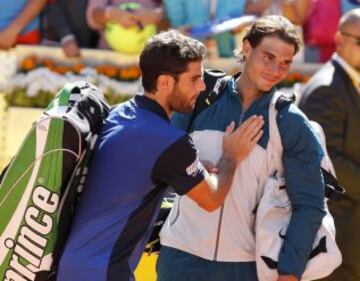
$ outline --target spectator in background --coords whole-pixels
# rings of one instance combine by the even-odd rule
[[[48,0],[44,13],[44,37],[49,40],[60,42],[65,55],[68,57],[80,57],[80,47],[87,48],[92,48],[97,47],[98,33],[88,27],[86,19],[86,11],[88,0],[78,0],[74,1],[70,0]]]
[[[9,49],[16,44],[36,44],[40,43],[41,39],[39,27],[39,15],[43,8],[47,0],[10,0],[8,1],[0,1],[0,49],[5,50]]]
[[[283,15],[282,9],[283,1],[284,0],[272,0],[271,3],[264,12],[263,14],[266,15]]]
[[[342,12],[343,14],[347,12],[352,9],[359,8],[360,8],[360,0],[341,0],[341,6]]]
[[[188,28],[204,25],[211,20],[219,20],[219,21],[242,16],[249,13],[261,15],[262,13],[271,2],[271,0],[260,0],[256,1],[250,0],[240,0],[236,1],[232,0],[207,0],[199,1],[177,0],[164,0],[164,4],[167,16],[172,27],[184,31]],[[220,56],[227,57],[232,56],[235,46],[235,41],[233,36],[227,36],[230,34],[229,33],[213,36],[217,42],[218,51]]]
[[[138,0],[134,1],[116,0],[89,0],[87,10],[87,20],[90,27],[100,32],[100,39],[99,46],[102,48],[109,48],[104,38],[104,30],[107,22],[109,21],[117,23],[125,27],[130,27],[152,23],[159,25],[163,17],[161,1],[155,0]],[[130,11],[118,9],[118,5],[133,2],[143,5],[141,9]]]
[[[334,36],[336,32],[341,13],[340,0],[283,0],[283,15],[295,24],[302,26],[304,31],[305,45],[305,61],[310,62],[325,62],[330,58],[335,49]]]
[[[273,0],[247,0],[246,2],[245,13],[248,14],[252,14],[261,16],[268,7],[272,4]]]
[[[335,36],[336,46],[336,52],[328,63],[314,75],[304,88],[300,102],[300,108],[307,114],[309,118],[321,124],[324,130],[327,141],[327,148],[334,165],[340,183],[346,190],[345,197],[339,202],[329,202],[329,207],[334,217],[337,233],[337,241],[343,256],[343,265],[327,280],[338,281],[360,281],[360,245],[358,241],[360,234],[360,148],[359,144],[360,134],[360,16],[360,8],[349,11],[341,17],[339,28]]]

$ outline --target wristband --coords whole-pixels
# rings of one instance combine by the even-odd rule
[[[76,39],[74,35],[73,34],[69,34],[65,36],[61,39],[60,43],[61,41],[61,45],[63,45],[70,41],[74,40]]]

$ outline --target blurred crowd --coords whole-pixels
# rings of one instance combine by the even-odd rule
[[[324,62],[328,60],[335,49],[334,35],[341,15],[351,9],[360,7],[360,0],[194,0],[135,0],[131,1],[119,0],[18,0],[10,1],[0,0],[0,48],[6,50],[18,44],[29,44],[54,45],[61,46],[67,57],[81,57],[81,48],[102,48],[130,54],[138,54],[147,38],[156,32],[170,28],[178,29],[191,36],[203,40],[208,47],[210,55],[225,57],[231,57],[235,48],[239,43],[244,29],[255,17],[267,14],[280,14],[285,16],[302,30],[305,46],[301,60],[308,62]]]

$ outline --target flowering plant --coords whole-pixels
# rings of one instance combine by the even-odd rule
[[[306,74],[303,74],[299,72],[292,72],[288,74],[288,75],[284,80],[279,83],[278,87],[281,88],[288,88],[294,86],[294,84],[299,83],[305,83],[309,80],[311,76]]]
[[[96,67],[90,67],[80,63],[72,65],[61,65],[50,59],[40,59],[33,55],[24,58],[19,64],[18,72],[0,84],[0,92],[4,92],[6,101],[9,106],[36,107],[46,107],[58,91],[66,83],[81,80],[87,81],[98,86],[108,100],[110,104],[118,103],[128,99],[140,91],[141,91],[140,74],[140,69],[136,66],[119,67],[111,65],[99,65]]]

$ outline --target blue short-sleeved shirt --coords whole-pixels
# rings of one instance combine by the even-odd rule
[[[29,2],[26,0],[13,0],[9,1],[0,1],[0,30],[2,30],[8,26],[12,21],[14,21],[27,4]],[[21,31],[21,35],[31,31],[35,30],[39,28],[39,24],[40,22],[39,17],[35,17],[35,18],[31,20],[29,24]]]
[[[172,126],[165,112],[159,104],[145,96],[136,96],[135,98],[118,106],[111,111],[100,134],[82,197],[81,197],[70,235],[60,262],[57,280],[62,281],[74,280],[80,281],[123,280],[134,280],[133,272],[139,260],[151,232],[152,227],[158,212],[164,192],[169,184],[178,194],[185,194],[193,187],[204,179],[204,168],[200,163],[191,140],[186,133]]]

